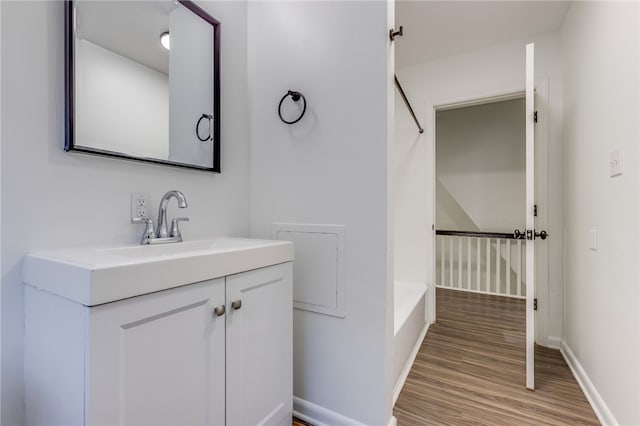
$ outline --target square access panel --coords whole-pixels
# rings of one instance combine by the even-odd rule
[[[340,317],[345,317],[344,301],[345,279],[345,225],[305,224],[274,223],[272,227],[272,235],[273,239],[290,241],[294,243],[295,255],[293,266],[293,302],[294,308]]]

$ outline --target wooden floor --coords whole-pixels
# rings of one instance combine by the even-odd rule
[[[475,294],[437,288],[437,322],[431,326],[393,411],[400,426],[439,425],[535,425],[548,424],[561,425],[600,424],[559,352],[542,347],[536,347],[536,391],[525,390],[525,316],[523,300]]]

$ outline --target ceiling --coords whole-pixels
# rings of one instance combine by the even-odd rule
[[[458,54],[466,51],[473,50],[556,30],[560,28],[571,2],[565,1],[432,1],[396,0],[396,29],[402,24],[404,36],[396,39],[395,50],[396,69],[425,62],[438,58]]]
[[[160,44],[159,35],[169,29],[169,14],[176,6],[175,2],[170,0],[161,1],[76,1],[76,34],[78,38],[86,40],[168,75],[169,71],[169,53]]]
[[[400,68],[447,56],[551,31],[560,28],[569,5],[569,1],[462,1],[396,0],[396,27],[404,26],[404,37],[396,38],[395,51],[396,68]],[[76,2],[78,21],[77,33],[80,38],[85,38],[103,47],[144,64],[168,75],[168,52],[159,45],[159,35],[168,29],[169,13],[176,6],[173,0],[157,1],[104,1]]]

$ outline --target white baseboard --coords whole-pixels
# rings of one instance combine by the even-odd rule
[[[393,406],[395,406],[396,402],[409,374],[422,343],[427,333],[430,323],[426,323],[418,338],[414,347],[394,387],[393,394]]]
[[[305,400],[294,396],[293,399],[293,412],[295,417],[317,426],[333,426],[337,425],[350,426],[365,426],[365,425],[355,420]]]
[[[334,426],[338,425],[345,426],[365,426],[365,425],[355,420],[334,412],[325,408],[294,396],[293,399],[293,412],[294,416],[315,426]],[[397,419],[392,415],[387,426],[397,426]]]
[[[562,347],[562,340],[560,337],[554,336],[548,336],[547,339],[547,347],[554,349],[559,349],[559,351]]]
[[[561,352],[565,360],[589,402],[595,413],[602,425],[607,426],[616,426],[619,424],[592,382],[578,360],[573,353],[565,341],[562,341]]]

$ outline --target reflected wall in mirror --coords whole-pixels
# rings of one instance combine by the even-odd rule
[[[162,0],[158,1],[65,1],[66,111],[66,131],[65,150],[97,154],[216,172],[220,172],[220,132],[219,69],[220,23],[192,2]]]

